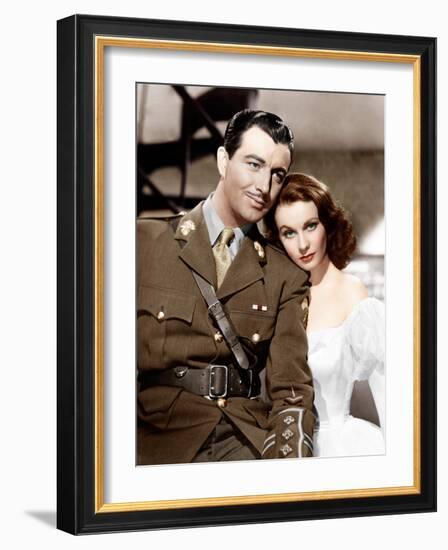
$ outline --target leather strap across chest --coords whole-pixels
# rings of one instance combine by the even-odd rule
[[[199,274],[191,270],[193,276],[203,297],[207,304],[209,312],[221,332],[226,343],[233,355],[237,365],[244,370],[246,370],[252,367],[245,351],[238,337],[235,329],[231,320],[227,315],[222,304],[217,297],[214,287]],[[180,218],[174,218],[169,221],[174,232],[179,224]],[[186,243],[179,241],[181,248]]]

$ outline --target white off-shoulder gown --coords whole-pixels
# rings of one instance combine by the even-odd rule
[[[385,338],[384,305],[381,301],[370,297],[359,302],[340,326],[315,331],[308,334],[309,348],[308,360],[313,375],[315,392],[315,406],[319,416],[314,438],[314,456],[328,457],[372,455],[384,454],[385,450],[383,433],[385,396],[384,389],[384,342]],[[370,422],[353,417],[349,413],[353,387],[356,380],[369,380],[382,429]]]

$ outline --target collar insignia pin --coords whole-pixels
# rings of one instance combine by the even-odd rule
[[[254,247],[257,252],[259,257],[262,259],[266,258],[265,257],[265,252],[262,246],[258,241],[254,241]]]
[[[181,224],[179,228],[180,232],[183,236],[188,236],[188,234],[196,229],[195,223],[191,220],[186,220]]]

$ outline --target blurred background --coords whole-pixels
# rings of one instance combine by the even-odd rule
[[[327,184],[335,197],[350,214],[358,239],[358,252],[346,270],[358,276],[367,287],[370,294],[384,301],[384,96],[378,95],[252,89],[242,88],[210,88],[199,86],[144,84],[137,84],[137,214],[147,216],[163,215],[191,209],[217,186],[218,180],[215,157],[216,151],[221,144],[226,124],[234,113],[244,108],[262,109],[273,112],[282,117],[292,128],[295,136],[295,155],[291,171],[303,172],[313,175]]]

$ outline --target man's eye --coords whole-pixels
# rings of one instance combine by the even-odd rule
[[[257,169],[261,166],[258,163],[254,162],[250,162],[248,163],[251,168]]]
[[[284,179],[284,175],[285,174],[281,173],[274,172],[273,174],[273,178],[275,182],[280,183],[282,183]]]

